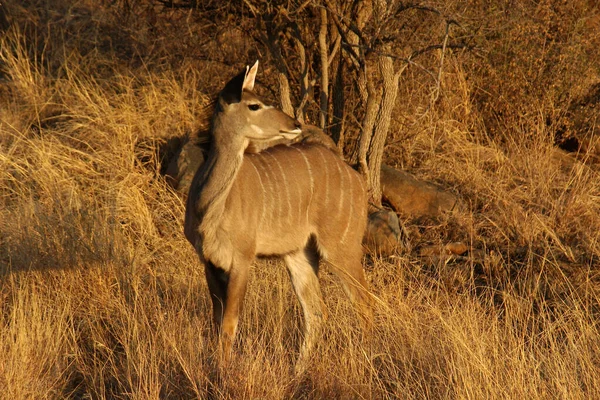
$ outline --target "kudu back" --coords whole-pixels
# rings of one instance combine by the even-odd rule
[[[298,122],[280,111],[266,104],[252,92],[259,62],[248,68],[230,81],[219,94],[213,120],[211,148],[207,160],[195,175],[188,196],[185,219],[185,234],[204,264],[206,277],[212,299],[214,321],[221,334],[221,353],[226,359],[230,354],[245,293],[250,265],[257,255],[278,255],[285,259],[294,288],[303,310],[305,321],[305,336],[299,362],[305,361],[318,338],[323,317],[320,288],[317,276],[320,260],[326,261],[342,282],[345,290],[366,322],[370,320],[369,296],[362,266],[362,240],[367,220],[367,200],[363,178],[330,150],[318,144],[280,145],[255,154],[244,154],[250,142],[270,141],[282,138],[292,139],[301,133]]]

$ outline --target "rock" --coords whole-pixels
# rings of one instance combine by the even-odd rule
[[[381,172],[381,184],[383,196],[398,213],[406,215],[417,216],[435,216],[455,210],[458,206],[458,198],[454,195],[439,188],[432,184],[418,180],[408,173],[399,171],[386,165],[382,165]]]
[[[165,175],[168,183],[178,192],[186,196],[189,191],[190,186],[194,176],[199,167],[205,162],[205,150],[192,140],[187,140],[179,150],[174,155],[170,161],[166,170]]]
[[[584,164],[596,167],[600,164],[600,93],[600,83],[596,82],[588,87],[584,94],[579,97],[572,100],[565,114],[558,121],[552,121],[556,129],[556,145],[561,149],[569,153],[576,159]]]
[[[462,242],[453,242],[445,245],[427,245],[420,248],[418,254],[424,264],[435,265],[441,265],[451,263],[456,263],[453,265],[457,266],[456,262],[464,266],[467,265],[479,264],[484,266],[488,264],[490,260],[484,250],[471,247]],[[466,271],[472,272],[471,266]]]
[[[443,245],[445,246],[433,245],[425,246],[420,249],[419,254],[421,257],[444,256],[462,255],[470,250],[468,246],[462,242],[454,242]]]
[[[447,254],[462,255],[468,251],[469,251],[469,247],[465,244],[461,242],[454,242],[447,244],[445,247]]]
[[[364,247],[371,253],[385,256],[393,254],[400,244],[401,232],[398,218],[395,212],[388,210],[380,210],[369,215],[367,226],[363,242]]]

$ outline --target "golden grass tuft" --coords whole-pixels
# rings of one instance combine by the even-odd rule
[[[109,9],[66,0],[56,3],[72,12],[73,20],[59,19],[50,31],[31,29],[44,16],[35,0],[23,6],[10,2],[14,25],[0,40],[0,385],[2,398],[569,398],[600,398],[600,275],[600,179],[597,166],[565,155],[558,156],[551,127],[547,123],[548,103],[523,102],[517,106],[528,111],[527,124],[507,114],[502,135],[492,133],[475,95],[484,74],[459,55],[449,56],[440,101],[429,111],[416,116],[411,104],[399,104],[396,126],[405,125],[390,138],[386,160],[459,192],[467,211],[433,220],[405,219],[411,247],[462,240],[486,256],[433,263],[410,251],[389,259],[365,258],[365,266],[376,303],[376,324],[369,334],[362,333],[336,279],[324,270],[322,284],[329,317],[322,340],[305,375],[294,376],[293,367],[301,339],[301,313],[283,266],[273,260],[259,261],[253,269],[234,358],[228,369],[219,369],[215,360],[216,342],[211,330],[209,301],[203,272],[182,233],[184,204],[161,177],[161,150],[170,139],[198,131],[214,89],[206,87],[207,76],[222,76],[208,62],[204,71],[183,62],[171,68],[148,55],[148,64],[124,62],[119,56],[122,48],[106,49],[103,44],[112,19]],[[418,76],[413,84],[407,83],[405,98],[420,102]],[[79,42],[71,32],[86,32]],[[143,29],[134,36],[139,46]]]

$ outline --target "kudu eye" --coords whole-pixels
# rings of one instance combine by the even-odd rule
[[[262,105],[254,103],[256,104],[250,104],[249,103],[248,108],[253,111],[257,111],[262,107],[260,106]]]

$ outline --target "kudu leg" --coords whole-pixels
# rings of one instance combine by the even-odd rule
[[[367,331],[371,330],[373,317],[371,294],[370,296],[362,264],[362,251],[350,252],[345,248],[345,252],[340,252],[332,254],[330,253],[327,260],[333,271],[340,279],[345,292],[348,296],[353,304],[362,321],[363,328]]]
[[[237,330],[239,315],[241,311],[247,285],[250,262],[235,262],[231,270],[227,272],[207,262],[205,269],[207,281],[213,304],[213,318],[218,331],[220,339],[221,358],[225,363],[230,357]]]
[[[223,316],[223,310],[225,309],[227,288],[229,281],[229,276],[226,272],[209,262],[205,262],[205,274],[213,307],[213,315],[214,327],[219,335],[220,333]]]
[[[323,308],[318,277],[317,277],[319,257],[317,253],[309,247],[284,256],[294,289],[302,307],[305,321],[305,335],[303,343],[300,350],[300,355],[296,367],[296,371],[300,372],[304,370],[313,348],[319,339],[323,317]]]

